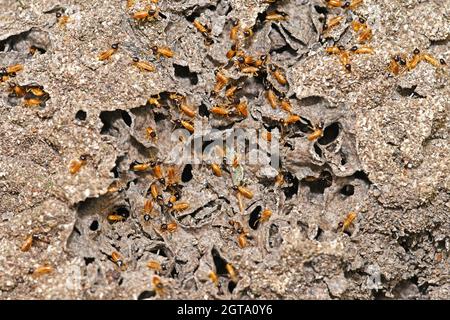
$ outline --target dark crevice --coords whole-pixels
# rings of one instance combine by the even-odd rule
[[[201,103],[201,105],[199,107],[199,115],[203,117],[209,117],[210,113],[207,106],[203,103]]]
[[[318,178],[310,176],[305,178],[301,179],[301,184],[309,187],[311,193],[316,193],[323,194],[325,189],[331,186],[333,181],[333,179],[332,175],[329,171],[325,170],[321,172],[321,173]]]
[[[287,172],[284,174],[284,178],[287,183],[291,185],[288,186],[283,188],[282,189],[285,195],[286,199],[290,199],[295,195],[298,193],[299,183],[299,182],[298,178],[293,175],[289,172]]]
[[[344,185],[341,190],[340,193],[346,196],[350,196],[354,194],[354,186],[350,184],[346,184],[348,185]]]
[[[262,207],[261,206],[257,206],[250,214],[249,220],[248,223],[251,229],[255,230],[258,228],[259,224],[259,220],[261,216]]]
[[[224,258],[222,258],[218,250],[214,247],[213,247],[211,251],[211,253],[215,267],[216,267],[216,273],[219,275],[227,275],[228,273],[226,268],[227,262]]]
[[[87,113],[86,112],[82,110],[78,110],[75,116],[76,119],[82,121],[86,120],[87,116]]]
[[[335,122],[324,128],[323,135],[322,137],[318,139],[318,143],[322,145],[327,145],[334,141],[339,135],[340,131],[340,124],[337,122]]]
[[[362,180],[368,184],[372,184],[372,183],[369,179],[367,173],[361,170],[357,171],[353,174],[353,176],[354,178]]]
[[[397,87],[397,91],[400,95],[404,97],[419,98],[426,98],[426,96],[421,95],[416,92],[417,85],[413,85],[412,87],[403,87],[399,86]]]
[[[190,164],[186,164],[182,172],[181,179],[184,183],[188,182],[193,179],[192,169],[192,165]]]
[[[97,220],[93,220],[90,225],[90,227],[89,227],[91,231],[95,231],[98,230],[99,226],[99,222]]]
[[[84,257],[84,261],[86,266],[94,262],[95,260],[95,258],[93,257]]]
[[[196,72],[191,72],[188,66],[184,66],[180,65],[174,63],[173,65],[175,72],[175,76],[181,78],[185,79],[189,79],[191,85],[197,85],[198,83],[198,76]]]

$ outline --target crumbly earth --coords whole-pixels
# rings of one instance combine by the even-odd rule
[[[431,0],[366,0],[353,10],[329,7],[324,0],[248,0],[158,0],[160,14],[154,21],[135,22],[132,14],[155,4],[146,0],[64,0],[0,0],[0,68],[22,63],[25,69],[0,85],[0,299],[428,299],[450,299],[450,117],[449,67],[421,62],[414,69],[395,75],[387,69],[394,54],[405,54],[409,60],[415,47],[434,57],[450,62],[450,1]],[[281,131],[279,155],[284,184],[274,183],[278,172],[267,163],[256,166],[242,162],[236,167],[224,164],[222,177],[214,176],[207,162],[191,165],[176,164],[181,201],[189,203],[189,208],[178,213],[156,203],[149,222],[144,219],[143,208],[149,186],[154,183],[162,192],[166,184],[171,159],[178,159],[182,141],[169,139],[178,119],[189,120],[169,95],[174,92],[184,96],[196,112],[194,126],[202,126],[190,140],[213,138],[213,127],[228,136],[233,128],[252,129]],[[211,94],[215,81],[214,71],[220,68],[241,88],[235,98],[248,103],[249,116],[220,117],[209,112],[214,105],[226,103],[223,94]],[[255,75],[244,73],[224,56],[232,45],[229,35],[233,21],[239,19],[241,30],[252,28],[253,36],[245,40],[240,32],[240,49],[254,57],[266,54],[270,59]],[[359,43],[350,22],[363,16],[374,34],[367,44],[376,51],[372,54],[351,54],[351,72],[346,71],[337,55],[328,55],[324,48],[341,45],[348,49]],[[8,90],[13,82],[21,86],[38,84],[50,95],[42,106],[27,107]],[[271,108],[265,96],[265,85],[290,100],[293,114],[301,115],[301,121],[284,126],[278,121],[288,116],[286,111]],[[162,184],[150,170],[141,173],[131,170],[134,161],[144,162],[159,159],[166,180]],[[245,199],[242,213],[232,183],[242,183],[253,192],[253,199]],[[246,246],[241,248],[230,220],[239,221],[248,233]],[[146,267],[149,261],[158,261],[163,269],[157,272],[165,291],[154,291],[155,271]],[[170,47],[175,53],[173,58],[157,57],[149,50],[153,45]],[[135,56],[156,66],[156,72],[139,71],[131,62]],[[86,154],[88,159],[77,174],[69,173],[69,162]],[[108,61],[98,61],[98,54],[118,42],[119,48]],[[211,45],[193,25],[194,18],[210,28]],[[287,14],[286,21],[265,21],[266,13],[276,10]],[[310,141],[311,128],[322,123],[325,129],[323,138]],[[285,86],[278,83],[268,65],[275,65],[289,82]],[[324,32],[324,23],[335,16],[344,17],[339,25]],[[344,233],[340,225],[352,210],[357,216]],[[124,221],[109,223],[106,217],[113,212],[124,214]],[[121,270],[111,259],[112,252],[119,253],[126,266]],[[22,253],[20,249],[28,235],[36,236],[30,249]],[[254,224],[263,209],[272,210],[269,220]],[[175,232],[161,231],[161,224],[175,222],[178,227]],[[160,108],[145,103],[147,99],[160,93]],[[41,266],[53,267],[49,274],[36,275],[35,269]],[[153,127],[158,140],[146,138],[146,127]],[[230,276],[224,265],[233,264],[237,279]],[[218,273],[218,287],[208,278],[211,271]],[[162,193],[165,203],[170,196],[170,187]],[[30,46],[38,47],[36,54],[30,54]],[[67,24],[59,22],[68,15]]]

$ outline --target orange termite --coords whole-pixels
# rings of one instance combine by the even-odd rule
[[[149,105],[152,105],[156,107],[161,107],[161,105],[159,101],[160,98],[159,93],[158,95],[150,97],[147,101],[148,106]]]
[[[354,20],[351,25],[353,30],[356,32],[358,32],[368,27],[364,18],[360,17],[358,20]]]
[[[150,187],[150,191],[153,198],[156,199],[157,199],[159,195],[159,191],[157,186],[156,184],[152,184]]]
[[[178,184],[180,179],[179,175],[177,173],[176,167],[172,166],[168,168],[168,172],[167,177],[168,182],[167,182],[169,186],[173,186]]]
[[[319,126],[314,129],[313,133],[309,134],[307,138],[309,141],[313,141],[323,136],[323,128]]]
[[[114,251],[115,252],[112,252],[110,257],[112,262],[116,264],[117,268],[118,266],[120,270],[123,271],[126,269],[126,266],[124,262],[122,257],[121,256],[118,252]]]
[[[194,20],[193,24],[194,26],[200,33],[205,34],[209,33],[209,32],[208,28],[198,21],[199,20]]]
[[[139,61],[141,60],[137,57],[134,57],[133,60],[133,65],[134,65],[142,71],[154,72],[156,70],[155,66],[149,63],[144,61]]]
[[[217,163],[212,163],[211,166],[211,168],[215,176],[220,177],[222,176],[222,171],[220,165],[216,164]]]
[[[98,60],[103,61],[108,59],[118,50],[119,44],[117,43],[115,43],[111,45],[111,48],[99,54],[101,55],[98,56]]]
[[[63,27],[64,26],[68,23],[69,19],[69,16],[61,13],[62,12],[57,12],[56,15],[56,17],[58,21],[59,25]]]
[[[258,219],[259,223],[262,223],[268,221],[272,215],[272,211],[268,209],[265,209],[261,214],[260,218]]]
[[[134,171],[140,172],[145,171],[149,169],[151,165],[148,163],[133,163],[131,166],[131,170]]]
[[[361,47],[355,46],[351,48],[350,51],[356,54],[373,54],[375,52],[373,48],[368,46],[363,46]]]
[[[180,103],[180,108],[183,113],[188,116],[192,118],[195,117],[196,113],[192,108],[192,107],[188,105],[185,101],[184,101]]]
[[[157,135],[155,130],[153,128],[149,127],[147,127],[146,130],[146,137],[148,140],[152,140],[156,139]]]
[[[87,159],[88,158],[84,155],[82,155],[78,158],[80,159],[72,159],[69,165],[69,171],[72,175],[78,173],[82,166],[86,163]]]
[[[237,283],[237,274],[232,264],[231,263],[227,263],[225,267],[230,277],[231,281]]]
[[[148,199],[146,201],[145,199],[144,206],[144,212],[150,214],[153,210],[154,204],[152,200]]]
[[[413,52],[413,56],[411,60],[409,61],[407,61],[407,66],[408,70],[411,70],[415,68],[422,59],[422,55],[420,54],[420,50],[416,48]]]
[[[151,49],[154,55],[155,55],[159,58],[161,56],[163,56],[167,58],[171,58],[174,56],[174,52],[169,48],[167,47],[163,47],[153,46]]]
[[[230,49],[231,50],[227,51],[226,56],[229,60],[233,58],[236,54],[237,50],[237,45],[235,44],[233,44]]]
[[[107,216],[107,218],[108,222],[112,223],[124,221],[125,219],[126,218],[121,215],[115,214],[111,214]]]
[[[240,24],[239,20],[235,20],[233,23],[233,27],[231,28],[230,35],[230,39],[233,41],[237,40]]]
[[[238,237],[238,244],[240,248],[242,248],[246,247],[247,243],[247,234],[245,233],[241,233]]]
[[[436,67],[440,67],[446,64],[444,60],[443,59],[439,60],[438,60],[430,55],[428,54],[423,54],[421,59],[430,64],[431,64]]]
[[[24,69],[23,65],[19,64],[15,64],[17,65],[13,65],[6,68],[6,72],[9,74],[11,74],[19,72],[23,70]]]
[[[147,267],[151,270],[155,270],[153,271],[160,272],[162,270],[161,265],[159,262],[155,261],[150,261],[147,263]]]
[[[153,276],[152,279],[152,283],[153,289],[158,296],[163,296],[165,293],[164,285],[163,284],[158,276]]]
[[[346,1],[342,6],[344,8],[351,10],[355,9],[355,8],[361,4],[362,4],[363,0],[354,0],[350,1]]]
[[[168,224],[163,223],[160,228],[162,232],[169,231],[171,233],[175,232],[176,231],[178,226],[177,225],[175,222],[172,222]]]
[[[50,266],[46,265],[42,266],[40,266],[35,269],[33,273],[33,277],[36,277],[51,273],[52,272],[54,271],[54,268]]]
[[[342,7],[344,3],[342,2],[344,1],[338,0],[325,0],[329,6],[334,7]]]
[[[31,234],[27,236],[27,237],[21,246],[20,249],[22,252],[26,252],[29,251],[32,246],[34,239],[33,235]]]
[[[248,113],[247,102],[245,101],[240,101],[236,106],[237,111],[244,117],[246,118],[248,117]]]
[[[190,133],[194,133],[195,129],[193,124],[188,121],[184,120],[180,120],[178,119],[174,122],[182,126],[190,132]]]
[[[269,12],[266,14],[265,21],[283,21],[287,20],[287,14],[283,13],[275,12],[277,11],[271,11],[273,12]]]
[[[236,92],[236,91],[240,89],[238,86],[232,85],[234,86],[229,87],[225,92],[225,97],[229,99],[232,99],[234,96]]]
[[[289,99],[283,99],[282,101],[281,99],[280,105],[281,109],[282,109],[287,112],[291,113],[292,109],[292,105],[290,103]]]
[[[244,29],[243,33],[245,38],[251,38],[249,37],[253,36],[253,30],[251,28],[247,28],[245,29]]]
[[[185,210],[189,208],[189,203],[185,202],[179,202],[177,203],[173,203],[171,209],[175,211],[180,212]]]
[[[332,18],[327,21],[323,28],[324,32],[327,31],[328,31],[333,28],[340,24],[343,19],[343,17],[341,16],[337,16]]]
[[[340,54],[341,52],[341,48],[336,46],[331,46],[333,47],[328,47],[324,50],[329,54]]]
[[[365,27],[358,36],[358,41],[359,43],[363,43],[368,41],[373,37],[373,33],[372,31],[369,27]]]
[[[291,115],[289,115],[286,119],[282,119],[282,124],[286,126],[297,122],[301,120],[300,116],[293,114]]]
[[[221,106],[213,106],[210,110],[210,112],[216,115],[223,116],[228,116],[230,112],[228,109]]]
[[[249,189],[245,187],[241,186],[235,186],[235,189],[243,196],[248,199],[252,199],[253,197],[253,192]]]
[[[217,93],[223,89],[225,85],[229,82],[229,78],[224,75],[221,71],[216,70],[216,83],[214,87],[214,92],[216,92]]]
[[[342,223],[341,222],[342,226],[341,232],[345,232],[348,229],[355,219],[356,219],[357,215],[355,212],[350,212]]]
[[[266,90],[266,97],[269,103],[273,109],[277,109],[276,108],[278,104],[278,99],[275,93],[272,89],[271,90],[270,88]]]
[[[146,11],[139,11],[134,13],[133,15],[133,19],[140,21],[151,20],[155,20],[158,13],[158,9],[150,9]]]
[[[240,72],[241,71],[243,73],[251,74],[253,76],[257,76],[259,71],[259,68],[252,66],[248,66],[241,68]]]

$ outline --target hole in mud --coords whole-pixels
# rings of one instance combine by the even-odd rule
[[[417,98],[426,98],[426,96],[423,96],[419,94],[415,91],[417,87],[417,85],[414,85],[410,87],[405,87],[397,86],[397,91],[400,95],[404,97]]]
[[[347,162],[347,157],[345,153],[341,151],[340,153],[341,159],[340,161],[341,165],[345,165]]]
[[[286,199],[290,199],[295,195],[298,193],[299,184],[299,180],[289,172],[286,172],[284,176],[285,181],[289,184],[291,184],[290,186],[283,188],[282,189],[286,197]]]
[[[87,116],[87,113],[85,111],[81,110],[77,111],[77,112],[75,116],[76,119],[82,121],[86,120]]]
[[[320,157],[322,157],[323,153],[321,148],[320,147],[316,142],[314,145],[314,150],[316,154]]]
[[[47,51],[47,48],[50,44],[50,40],[49,36],[47,32],[36,28],[31,28],[30,30],[9,36],[9,37],[1,41],[0,42],[0,51],[8,52],[9,51],[26,52],[30,54],[35,52],[44,53]]]
[[[309,96],[311,97],[307,97],[300,99],[300,103],[298,103],[302,106],[314,106],[312,105],[320,104],[325,101],[325,99],[319,96]]]
[[[354,194],[354,186],[350,184],[346,184],[348,185],[343,186],[340,192],[342,194],[346,196],[350,196]]]
[[[221,257],[219,252],[218,251],[214,246],[211,251],[211,253],[215,267],[216,267],[216,273],[219,275],[227,275],[228,273],[226,269],[227,261]]]
[[[123,120],[128,127],[130,127],[132,123],[132,119],[128,112],[123,110],[119,111],[121,112],[121,116]]]
[[[199,115],[203,117],[209,117],[210,113],[206,105],[202,103],[199,107]]]
[[[156,292],[152,290],[153,291],[149,291],[147,290],[142,292],[138,295],[137,300],[143,300],[151,298],[155,296],[156,296]]]
[[[95,231],[98,230],[99,226],[99,222],[97,220],[93,220],[90,225],[89,228],[91,231]]]
[[[326,15],[328,13],[328,9],[325,7],[317,5],[315,5],[314,8],[317,13]]]
[[[259,224],[259,220],[261,216],[262,207],[261,206],[257,206],[250,214],[250,217],[248,222],[251,229],[255,230],[258,228]]]
[[[173,65],[175,72],[175,76],[180,78],[189,79],[191,85],[197,85],[198,83],[198,78],[197,73],[193,72],[191,72],[188,66],[184,66],[180,65],[174,63]]]
[[[84,257],[84,261],[86,266],[94,262],[95,260],[95,258],[93,257]]]
[[[302,185],[308,186],[310,188],[310,192],[312,193],[316,193],[323,194],[325,189],[331,186],[333,180],[332,175],[329,171],[325,170],[321,172],[321,174],[317,178],[312,176],[306,177],[301,180]]]
[[[365,171],[359,170],[354,173],[353,177],[364,181],[368,184],[372,184],[372,183],[369,179],[367,173],[363,172]]]
[[[318,228],[317,233],[315,237],[314,236],[314,240],[319,241],[320,241],[323,234],[323,230],[319,227]]]
[[[187,164],[184,168],[182,173],[181,180],[185,183],[190,181],[193,177],[192,170],[192,166],[191,164]]]
[[[332,142],[339,136],[340,129],[340,125],[338,122],[334,122],[328,126],[324,129],[323,135],[318,141],[319,144],[324,145],[330,144]]]

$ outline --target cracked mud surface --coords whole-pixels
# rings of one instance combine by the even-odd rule
[[[150,1],[106,1],[0,0],[0,68],[22,63],[24,69],[0,83],[0,299],[260,299],[450,299],[450,219],[449,66],[419,62],[415,68],[395,75],[387,69],[393,56],[400,53],[410,58],[415,47],[439,60],[450,61],[450,1],[389,0],[366,0],[354,9],[330,8],[323,0],[280,0],[272,5],[262,0],[159,0],[157,19],[137,23],[131,16],[149,5]],[[262,134],[280,135],[280,169],[272,168],[269,156],[263,164],[222,164],[222,177],[215,176],[207,162],[192,165],[174,164],[185,141],[170,138],[173,131],[181,126],[176,120],[189,121],[197,129],[189,139],[208,141],[228,136],[236,129],[256,129]],[[373,54],[351,54],[351,72],[346,71],[338,56],[324,51],[331,46],[360,46],[351,22],[363,16],[374,35],[366,44],[375,50]],[[255,74],[246,73],[235,57],[230,60],[225,56],[231,47],[230,31],[239,20],[239,46],[249,57],[269,57]],[[275,93],[277,100],[287,99],[299,121],[286,125],[280,121],[290,115],[279,106],[272,108],[267,98],[268,89]],[[159,160],[164,182],[151,167],[140,173],[133,165]],[[240,183],[253,193],[252,199],[243,198],[243,212],[233,187]],[[153,199],[153,210],[145,217],[144,201],[152,199],[151,185],[156,186],[164,204]],[[42,86],[46,98],[30,107],[29,90]],[[168,207],[169,198],[178,194],[190,207],[179,211]],[[217,69],[229,78],[229,83],[214,95]],[[155,66],[155,72],[140,71],[133,63],[134,56]],[[174,57],[156,57],[150,49],[155,46],[171,48]],[[119,48],[108,60],[98,61],[99,54],[119,42]],[[229,105],[232,110],[227,118],[212,112],[215,105]],[[336,15],[344,17],[339,25],[324,32],[324,24]],[[238,221],[246,231],[246,246],[239,246],[240,230],[229,221]],[[68,167],[84,155],[86,159],[77,173],[71,174]],[[287,14],[285,21],[265,21],[272,11]],[[350,212],[356,212],[356,219],[342,233],[342,224]],[[196,114],[192,118],[182,112],[179,100],[189,105]],[[248,104],[247,118],[234,107],[239,101]],[[240,88],[231,101],[224,94],[233,84]],[[211,30],[203,35],[192,25],[196,20]],[[20,250],[29,235],[35,235],[30,250]],[[323,137],[308,139],[320,124],[323,128]],[[53,268],[49,274],[36,275],[36,268],[46,266]],[[286,85],[279,82],[271,66],[287,78]],[[168,174],[173,167],[177,184],[170,185]],[[265,209],[273,213],[266,221],[258,221]],[[147,266],[149,261],[157,262],[162,269],[155,271]],[[154,290],[154,279],[160,280],[165,291]],[[158,95],[160,106],[151,105],[147,100]],[[10,92],[12,83],[28,92]],[[227,262],[235,268],[236,279],[226,269]],[[156,139],[147,137],[146,128],[156,131]],[[209,277],[211,270],[219,276],[216,285]],[[249,27],[254,34],[246,39],[243,32]],[[269,147],[260,145],[261,154],[267,155]],[[112,256],[119,252],[122,268]],[[285,177],[282,183],[275,182],[280,172]],[[162,228],[176,224],[175,232]],[[113,213],[119,221],[111,222]]]

